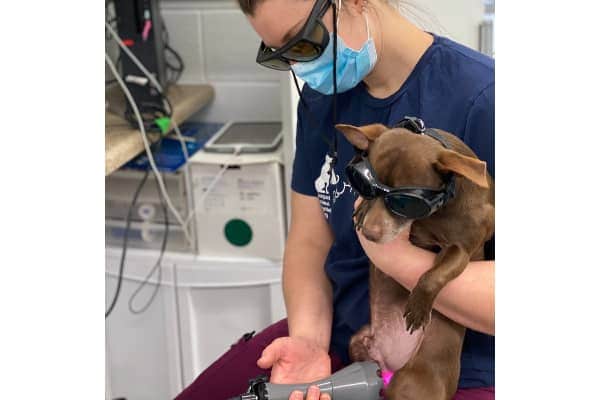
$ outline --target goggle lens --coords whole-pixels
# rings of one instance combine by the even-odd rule
[[[284,71],[290,70],[291,66],[290,66],[289,62],[286,61],[278,58],[275,58],[266,60],[260,62],[260,64],[268,68]]]
[[[302,40],[297,43],[291,48],[282,55],[290,60],[302,62],[313,60],[319,55],[319,50],[316,45],[310,42]]]
[[[423,217],[429,214],[430,208],[428,204],[421,199],[403,194],[395,193],[389,193],[384,198],[385,203],[389,210],[401,216],[412,219],[415,219]]]
[[[297,62],[306,62],[314,60],[320,56],[329,43],[329,34],[320,20],[317,20],[310,32],[300,39],[292,39],[293,45],[279,54],[277,49],[267,48],[262,41],[257,58],[257,62],[261,65],[270,68],[280,70],[290,70],[290,61]]]
[[[352,187],[365,199],[370,200],[377,196],[377,192],[375,188],[363,174],[353,166],[351,165],[346,168],[346,174],[349,182]]]

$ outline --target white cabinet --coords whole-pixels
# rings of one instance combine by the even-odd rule
[[[280,281],[281,270],[279,264],[268,260],[234,259],[202,259],[191,262],[176,264],[177,289],[181,328],[183,380],[186,387],[194,378],[227,350],[245,333],[253,331],[260,331],[272,323],[286,317]]]
[[[131,314],[128,304],[132,295],[156,261],[157,253],[144,254],[144,252],[128,250],[120,295],[115,307],[105,323],[107,375],[107,398],[123,397],[129,400],[159,400],[172,399],[182,388],[179,361],[179,348],[175,304],[175,295],[172,279],[173,263],[163,262],[163,283],[153,301],[146,311],[140,314]],[[107,308],[115,292],[120,258],[120,252],[115,251],[106,256],[106,304]],[[133,306],[136,310],[143,307],[156,285],[155,275],[134,300]]]
[[[247,259],[201,258],[188,254],[166,253],[162,263],[163,271],[161,287],[151,306],[143,314],[135,315],[128,310],[128,302],[132,294],[154,264],[158,255],[154,250],[128,250],[121,294],[113,312],[106,321],[107,398],[125,397],[129,400],[171,400],[200,373],[223,353],[246,332],[260,330],[286,316],[281,289],[281,264],[263,259]],[[106,249],[106,304],[111,300],[116,286],[120,251],[115,249]],[[141,307],[152,293],[153,285],[148,285],[136,299],[135,307]]]

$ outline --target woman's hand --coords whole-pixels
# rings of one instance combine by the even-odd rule
[[[265,369],[272,368],[270,382],[277,384],[300,383],[310,382],[327,377],[331,375],[331,360],[327,352],[321,347],[315,343],[307,339],[300,337],[283,337],[274,340],[270,345],[265,348],[260,359],[257,361],[257,365],[261,368]],[[318,387],[314,386],[309,389],[306,400],[330,400],[329,395],[325,394],[321,395]],[[290,395],[290,400],[303,400],[303,393],[297,391]]]

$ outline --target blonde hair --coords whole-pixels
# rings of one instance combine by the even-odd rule
[[[403,16],[421,29],[431,32],[437,33],[445,36],[449,36],[449,33],[430,9],[425,6],[417,4],[415,1],[403,0],[382,0],[382,1],[398,11]]]
[[[416,2],[408,0],[380,0],[400,12],[403,16],[420,28],[424,30],[448,36],[448,32],[430,10],[424,6],[416,4]],[[242,11],[246,14],[252,16],[257,5],[266,0],[237,0]]]

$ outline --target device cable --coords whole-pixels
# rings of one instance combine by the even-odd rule
[[[150,73],[133,53],[129,49],[115,31],[109,24],[105,23],[106,27],[119,46],[130,58],[146,76],[155,87],[160,94],[167,106],[169,113],[173,113],[173,109],[166,95],[165,95],[162,87],[154,75]],[[184,169],[187,176],[185,180],[186,188],[189,194],[191,190],[189,169],[188,165],[189,155],[185,141],[175,120],[171,119],[171,124],[181,145],[185,160],[185,164]],[[182,227],[186,238],[189,244],[193,245],[192,237],[188,230],[187,224],[183,220],[181,216],[173,206],[169,196],[164,189],[164,185],[159,177],[160,186],[169,207],[175,216],[178,222]],[[149,161],[156,173],[154,166],[154,161],[149,155]],[[125,92],[126,85],[121,85]],[[114,68],[111,68],[115,76]],[[146,144],[147,140],[144,140],[146,149]]]
[[[159,190],[159,197],[164,216],[164,233],[159,256],[156,262],[143,281],[136,289],[129,299],[128,304],[129,311],[133,314],[140,314],[146,311],[155,299],[162,282],[162,267],[161,263],[166,249],[168,239],[169,225],[168,210],[162,195]],[[150,279],[154,274],[157,269],[158,271],[157,278],[157,282],[153,291],[150,297],[144,306],[138,309],[135,309],[133,302],[143,288],[148,284]],[[159,185],[155,174],[155,181],[158,189]]]
[[[133,97],[123,80],[117,72],[114,64],[106,52],[105,53],[105,60],[109,66],[114,75],[125,94],[131,106],[138,121],[139,128],[149,162],[153,171],[156,174],[160,189],[164,196],[168,206],[183,229],[184,234],[189,243],[193,243],[184,220],[175,207],[172,202],[164,185],[164,182],[154,160],[141,115]]]
[[[137,202],[140,193],[149,175],[149,170],[146,171],[135,192],[131,203],[129,207],[126,219],[126,223],[123,241],[123,247],[121,255],[118,275],[117,286],[112,300],[109,307],[105,312],[105,320],[111,313],[115,306],[121,290],[127,246],[133,210]]]
[[[225,162],[220,169],[208,186],[200,198],[196,203],[197,206],[203,205],[206,198],[214,188],[230,166],[233,164],[237,156],[241,153],[242,149],[242,145],[236,145],[233,154],[230,159]],[[190,222],[196,211],[196,207],[191,211],[186,221],[186,225]]]

